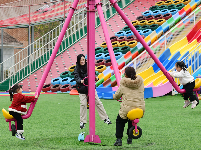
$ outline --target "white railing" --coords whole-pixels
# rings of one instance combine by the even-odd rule
[[[0,5],[0,11],[1,9],[0,17],[0,21],[4,21],[3,22],[3,23],[1,22],[1,25],[10,25],[8,26],[22,25],[32,23],[40,23],[39,19],[37,22],[37,15],[41,15],[43,13],[37,12],[35,11],[44,6],[44,3],[40,0],[33,0],[33,2],[29,0],[29,2],[25,1],[21,1],[18,3],[10,3],[6,5]],[[51,10],[57,11],[58,13],[58,15],[54,12],[49,11],[43,15],[43,20],[42,22],[47,19],[47,20],[51,17],[48,17],[49,15],[57,17],[61,16],[59,15],[60,13],[58,12],[61,12],[63,18],[67,12],[66,10],[68,9],[71,3],[72,2],[67,1],[63,2],[60,0],[57,1],[53,2],[48,2],[48,6],[50,6]],[[16,23],[12,22],[14,21],[9,21],[9,19],[15,19],[16,21]],[[24,21],[24,19],[28,19],[28,21]],[[55,5],[56,2],[59,5]],[[53,18],[52,16],[51,18]],[[16,5],[17,4],[19,5]],[[57,10],[58,9],[60,10]],[[64,13],[65,11],[65,14]]]
[[[155,49],[154,52],[157,57],[158,57],[170,46],[180,40],[187,35],[192,28],[201,18],[201,12],[200,10],[201,6],[198,6],[196,9],[183,19],[168,31],[150,46],[152,48],[150,49]],[[149,68],[154,62],[153,60],[148,53],[147,53],[145,49],[143,52],[126,65],[120,70],[121,74],[121,78],[124,73],[127,66],[133,66],[135,69],[137,74]],[[160,41],[164,41],[164,44],[160,44]],[[188,23],[187,23],[184,25],[185,22],[190,22]],[[182,29],[186,28],[185,29],[185,30]],[[197,12],[198,11],[200,12]]]
[[[0,83],[1,83],[7,80],[7,79],[11,79],[10,81],[10,85],[12,85],[16,83],[21,81],[34,72],[43,66],[48,62],[47,60],[50,56],[51,55],[51,51],[49,50],[53,50],[57,40],[63,24],[60,25],[43,36],[13,56],[1,63],[0,64],[0,73],[3,69],[3,77]],[[77,13],[76,12],[71,20],[70,27],[71,28],[68,28],[66,33],[63,39],[64,44],[63,44],[59,47],[62,49],[58,51],[57,56],[81,39],[82,37],[86,36],[85,28],[87,22],[86,13],[86,12],[82,10]],[[105,17],[106,21],[107,20],[112,17],[115,13],[110,14],[110,17],[107,16],[106,11],[112,12],[112,7],[108,4],[110,4],[108,0],[103,2],[103,7],[109,6],[108,7],[107,9],[103,9]],[[22,58],[23,55],[29,51],[29,53],[32,47],[34,49],[33,53],[32,53],[26,57]],[[123,8],[124,8],[134,0],[130,0],[130,3],[126,4],[122,2]],[[96,22],[96,26],[97,28],[100,24]],[[76,32],[80,33],[79,34],[79,37],[76,36]],[[15,64],[11,64],[11,63],[9,63],[15,60]],[[76,41],[73,41],[73,35],[75,35],[75,40]],[[16,63],[16,60],[20,60],[18,61]],[[96,18],[98,17],[97,15]]]
[[[187,65],[188,69],[188,71],[192,74],[193,74],[201,68],[201,58],[199,56],[200,53],[199,52],[201,49],[201,44],[199,44],[194,50],[189,53],[186,57],[181,60],[182,61]]]
[[[58,38],[58,36],[61,31],[63,24],[63,23],[61,24],[55,28],[38,39],[34,42],[18,52],[6,60],[1,63],[0,62],[0,66],[4,66],[1,69],[3,68],[4,72],[3,77],[3,81],[0,82],[0,83],[5,81],[8,77],[9,78],[8,72],[10,72],[10,74],[14,74],[24,68],[28,63],[32,63],[34,60],[34,59],[36,56],[33,57],[33,55],[37,55],[37,57],[40,57],[46,53],[50,50],[53,49],[56,42]],[[72,39],[68,38],[68,43],[74,43],[73,40],[73,35],[77,31],[78,27],[80,29],[78,30],[83,29],[83,33],[80,33],[79,31],[79,35],[81,38],[81,34],[85,35],[84,28],[85,25],[86,27],[86,17],[84,17],[84,10],[83,10],[75,13],[73,16],[68,29],[64,38],[65,39],[68,37],[72,37],[70,38]],[[76,19],[81,15],[83,19]]]

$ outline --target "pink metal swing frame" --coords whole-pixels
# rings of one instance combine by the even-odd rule
[[[95,82],[94,80],[95,76],[94,71],[95,73],[95,8],[97,8],[100,20],[103,30],[106,42],[110,56],[111,60],[118,86],[120,85],[120,76],[116,61],[113,50],[109,35],[104,17],[101,5],[100,0],[87,0],[87,46],[88,76],[89,78],[88,82],[89,100],[89,106],[90,104],[89,113],[89,135],[87,135],[84,141],[85,142],[101,143],[101,141],[98,135],[95,135],[95,91],[94,86]],[[176,83],[162,64],[144,40],[140,35],[132,24],[118,5],[116,0],[110,0],[111,5],[113,6],[128,26],[152,58],[170,82],[175,89],[180,93],[185,93],[185,90],[180,88]],[[80,0],[74,0],[69,13],[66,19],[62,29],[50,58],[35,94],[39,96],[46,79],[47,76],[53,63],[55,57],[62,41],[72,17],[79,1]],[[34,102],[31,103],[28,111],[27,114],[22,116],[22,119],[26,119],[30,117],[32,113],[36,103],[38,99],[37,98]],[[9,129],[11,132],[11,121],[15,121],[16,129],[17,127],[16,120],[14,119],[6,119],[6,122],[9,122]],[[198,89],[194,89],[194,91],[200,90]]]

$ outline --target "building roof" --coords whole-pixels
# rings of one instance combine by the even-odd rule
[[[12,46],[16,47],[23,46],[23,43],[21,43],[18,41],[16,40],[18,39],[16,39],[7,33],[3,31],[3,45],[6,46]],[[2,31],[0,29],[0,48],[2,43],[1,40],[1,35]]]

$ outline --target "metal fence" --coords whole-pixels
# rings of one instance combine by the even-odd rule
[[[8,28],[21,27],[26,27],[27,25],[36,24],[42,24],[45,22],[50,22],[55,20],[53,19],[58,19],[65,18],[67,15],[69,11],[72,4],[72,2],[67,0],[60,0],[52,2],[47,2],[47,4],[46,4],[40,0],[34,0],[33,3],[24,1],[19,1],[21,2],[15,3],[9,3],[9,5],[1,5],[0,8],[0,27]],[[84,0],[80,0],[77,7],[78,10],[81,10],[85,8],[86,1]],[[19,5],[15,5],[18,4],[19,3]]]

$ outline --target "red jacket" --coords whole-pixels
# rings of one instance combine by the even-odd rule
[[[26,107],[26,103],[29,103],[34,102],[35,96],[25,96],[20,93],[15,94],[13,96],[13,100],[11,106],[9,106],[8,110],[11,111],[12,111],[22,114],[26,114],[27,110]]]

